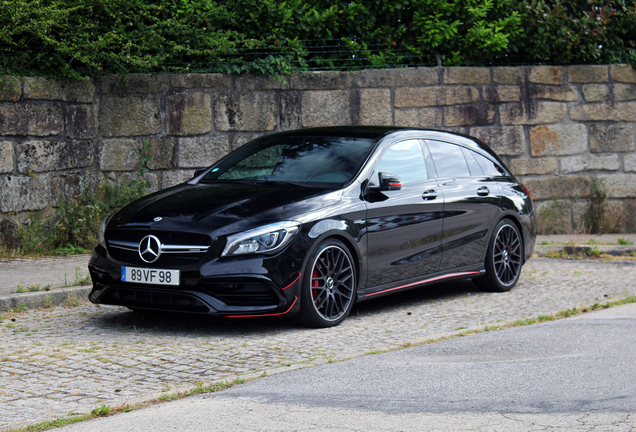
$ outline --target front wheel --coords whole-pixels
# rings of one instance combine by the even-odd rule
[[[327,239],[320,244],[311,255],[304,273],[301,296],[301,309],[297,317],[300,322],[308,327],[321,328],[336,326],[346,318],[352,307],[356,290],[356,276],[352,257],[345,245],[337,239]]]
[[[473,281],[477,287],[485,291],[504,292],[511,290],[516,284],[519,278],[523,262],[523,245],[520,233],[518,229],[510,220],[504,219],[498,223],[490,240],[485,261],[486,275],[473,279]]]

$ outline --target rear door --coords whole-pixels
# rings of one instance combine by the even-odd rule
[[[426,144],[431,154],[437,173],[437,179],[444,198],[444,221],[441,241],[442,251],[440,270],[447,270],[469,266],[483,262],[489,238],[489,230],[499,210],[500,188],[497,180],[486,174],[477,159],[486,157],[456,144],[427,139]]]

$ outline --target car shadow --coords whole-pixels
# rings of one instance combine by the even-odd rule
[[[189,336],[193,335],[251,336],[267,335],[285,332],[301,332],[314,330],[300,325],[291,317],[264,317],[230,318],[193,314],[167,312],[133,311],[123,307],[110,307],[96,306],[102,309],[101,313],[95,314],[91,320],[98,327],[107,328],[111,331],[128,333],[132,330],[137,332],[152,333],[156,335]],[[355,304],[351,313],[358,319],[398,309],[414,309],[432,302],[464,296],[478,291],[470,281],[460,280],[424,286]]]

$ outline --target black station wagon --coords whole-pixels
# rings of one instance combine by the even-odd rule
[[[151,194],[130,204],[103,220],[98,243],[88,266],[94,284],[89,299],[95,303],[125,306],[134,310],[174,311],[220,315],[229,317],[294,316],[304,325],[318,328],[341,324],[355,303],[451,278],[471,278],[478,288],[491,291],[509,291],[517,282],[523,265],[533,252],[537,228],[530,192],[519,183],[493,151],[478,139],[444,131],[386,127],[333,127],[296,130],[268,135],[246,144],[208,168],[198,169],[191,181]]]

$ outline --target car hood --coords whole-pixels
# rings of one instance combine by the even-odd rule
[[[220,184],[183,184],[152,194],[133,202],[122,209],[111,218],[107,228],[131,228],[213,233],[217,235],[225,235],[280,220],[294,220],[295,216],[335,204],[340,201],[342,194],[338,191],[289,185],[222,183]]]

